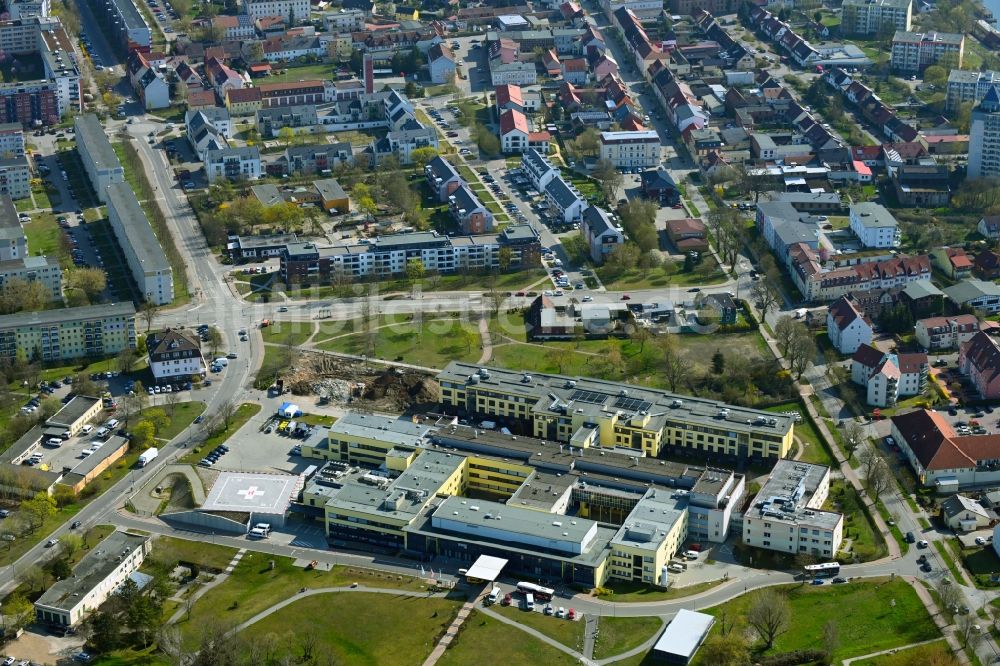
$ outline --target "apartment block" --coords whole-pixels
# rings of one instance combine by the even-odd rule
[[[952,58],[944,64],[957,68],[961,68],[964,56],[965,38],[963,34],[943,33],[936,32],[920,33],[900,30],[896,32],[892,40],[891,65],[892,69],[899,72],[912,73],[922,72],[928,66],[941,63],[945,55]]]
[[[109,43],[126,53],[134,49],[148,52],[152,42],[152,32],[133,0],[104,0],[103,4],[107,17],[103,24],[106,28],[105,32],[109,37]]]
[[[250,180],[258,180],[262,174],[262,164],[259,149],[255,146],[234,148],[230,147],[221,149],[205,151],[204,165],[208,182],[213,183],[220,179],[225,179],[233,181]]]
[[[849,216],[851,229],[865,248],[891,248],[898,247],[901,243],[901,234],[896,219],[883,205],[872,202],[862,202],[851,206]]]
[[[31,192],[30,185],[30,168],[27,158],[22,155],[18,157],[0,158],[0,194],[4,194],[14,199],[20,199],[29,197]]]
[[[194,375],[206,375],[207,367],[201,351],[200,339],[192,330],[168,329],[164,331],[151,333],[147,337],[147,345],[150,369],[157,382],[174,382],[180,379],[188,379]]]
[[[643,131],[601,132],[600,137],[600,159],[610,161],[618,169],[650,168],[658,166],[660,162],[660,138],[655,130]]]
[[[266,17],[272,17],[276,16],[290,21],[289,26],[309,21],[310,4],[308,0],[244,0],[243,5],[244,12],[255,20]]]
[[[842,6],[842,18],[841,29],[845,35],[877,35],[888,31],[899,30],[909,31],[912,25],[912,0],[845,0]]]
[[[170,304],[174,298],[172,268],[154,232],[131,187],[125,183],[114,183],[107,188],[108,219],[117,241],[125,257],[133,279],[146,300],[157,305]]]
[[[914,331],[916,340],[920,346],[929,351],[956,349],[975,335],[980,329],[978,318],[973,314],[961,314],[948,317],[936,317],[921,319],[916,322]]]
[[[28,256],[27,238],[25,234],[16,209],[11,198],[7,196],[0,195],[0,261],[10,261],[23,259]]]
[[[18,313],[0,317],[0,358],[12,359],[19,358],[46,361],[59,361],[116,354],[125,349],[134,349],[136,345],[135,320],[135,309],[132,302]]]
[[[44,285],[50,294],[51,300],[55,301],[62,299],[62,270],[56,258],[45,255],[39,256],[24,256],[16,259],[0,260],[0,286],[13,279],[23,280],[29,282],[39,282]]]
[[[948,78],[946,92],[946,110],[955,111],[962,103],[973,102],[980,102],[993,85],[1000,85],[1000,72],[990,70],[981,72],[956,69],[952,69]]]
[[[836,556],[843,539],[843,514],[821,509],[829,494],[830,472],[829,467],[791,460],[779,460],[751,504],[751,508],[743,516],[743,541],[746,545],[795,555],[805,555],[830,561]]]
[[[25,146],[24,131],[22,125],[18,123],[5,123],[0,125],[0,157],[5,158],[11,158],[25,156]]]
[[[95,114],[84,114],[74,118],[74,126],[76,134],[77,150],[90,182],[100,201],[107,204],[107,189],[109,185],[124,182],[124,170],[115,153],[100,121]]]
[[[967,175],[969,179],[974,179],[1000,176],[1000,87],[992,84],[977,107],[972,110],[971,120]]]
[[[513,431],[539,438],[579,446],[591,441],[605,447],[629,449],[654,457],[664,452],[697,453],[712,459],[776,459],[786,456],[792,442],[793,420],[788,417],[703,399],[619,383],[584,378],[487,368],[452,361],[437,377],[441,390],[441,405],[447,412],[496,421]]]

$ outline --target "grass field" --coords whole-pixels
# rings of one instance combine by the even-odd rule
[[[499,613],[506,616],[547,636],[570,648],[581,651],[585,626],[585,622],[547,616],[539,611],[528,611],[512,605],[506,607],[498,605],[493,608]]]
[[[662,601],[692,596],[713,588],[726,581],[719,579],[714,581],[708,581],[686,586],[673,587],[663,590],[652,588],[646,585],[625,581],[608,581],[603,588],[614,593],[601,598],[618,603]]]
[[[828,499],[824,507],[844,513],[844,539],[851,538],[853,551],[863,561],[868,561],[883,556],[886,551],[885,541],[881,533],[877,533],[863,511],[861,501],[853,487],[839,479],[832,482]]]
[[[187,645],[197,644],[206,625],[215,620],[231,625],[240,623],[280,601],[286,599],[302,587],[317,588],[348,586],[353,583],[375,587],[420,590],[424,583],[418,578],[402,577],[352,568],[336,567],[328,572],[316,570],[310,571],[294,566],[292,558],[277,557],[264,553],[247,552],[227,580],[202,596],[192,609],[191,617],[177,624]],[[275,563],[274,570],[268,565],[272,559]]]
[[[56,220],[56,216],[49,212],[33,214],[31,221],[23,225],[23,229],[26,236],[29,251],[32,256],[43,255],[52,255],[58,257],[60,265],[65,268],[72,266],[70,255],[64,242],[62,231]]]
[[[272,343],[285,345],[290,343],[294,346],[302,345],[313,334],[314,326],[312,322],[304,321],[272,321],[271,325],[261,330],[262,337],[265,343]]]
[[[505,666],[537,666],[541,664],[563,664],[574,663],[568,655],[515,628],[474,610],[466,620],[458,635],[438,663],[439,666],[466,666],[470,664],[489,663],[489,658],[484,659],[485,654],[502,656],[502,660],[497,660]]]
[[[418,598],[369,593],[340,593],[310,597],[296,602],[265,618],[248,629],[256,635],[274,634],[278,638],[279,652],[297,657],[301,636],[312,631],[316,652],[330,657],[332,662],[343,666],[376,664],[388,666],[403,666],[422,663],[459,609],[459,602],[440,598]],[[303,618],[322,618],[323,622],[303,624]]]
[[[720,269],[712,256],[707,254],[695,270],[687,273],[681,272],[682,265],[670,263],[658,268],[628,270],[619,275],[613,275],[605,268],[599,268],[595,271],[607,289],[616,291],[627,290],[651,289],[670,286],[684,287],[693,285],[704,286],[725,282],[728,278]]]
[[[835,462],[827,447],[823,441],[818,431],[806,417],[804,408],[797,402],[790,402],[766,408],[766,411],[778,413],[792,411],[798,412],[802,416],[802,420],[794,425],[794,434],[803,447],[803,452],[799,459],[806,462],[830,466],[835,466]]]
[[[303,66],[288,67],[283,74],[276,74],[273,69],[269,76],[259,80],[262,83],[279,83],[296,82],[300,80],[328,80],[333,78],[334,71],[333,64],[327,64],[320,63]]]
[[[194,419],[205,411],[206,403],[199,401],[191,401],[187,402],[177,403],[173,408],[173,413],[171,414],[169,405],[165,405],[161,408],[169,415],[170,420],[166,428],[161,432],[157,432],[157,439],[168,441],[175,437],[192,423]]]
[[[154,541],[150,559],[166,564],[180,562],[192,563],[206,569],[223,570],[227,567],[236,552],[235,548],[197,540],[182,539],[166,536],[157,536]]]
[[[602,659],[623,653],[635,648],[660,631],[664,621],[658,617],[646,617],[624,618],[601,616],[598,627],[599,637],[595,644],[593,655],[595,659]]]
[[[402,318],[385,316],[370,320],[367,326],[362,322],[348,322],[347,334],[325,340],[315,345],[320,349],[410,363],[435,368],[443,368],[453,359],[472,361],[478,359],[481,353],[481,340],[476,323],[449,318],[443,319],[415,320],[408,315]]]
[[[913,589],[903,580],[877,582],[861,582],[835,586],[790,585],[772,588],[786,593],[791,610],[792,629],[778,636],[769,654],[822,646],[824,625],[830,620],[836,624],[840,644],[834,654],[838,664],[842,659],[936,638],[941,634]],[[724,611],[733,623],[734,631],[746,628],[745,619],[753,593],[704,611],[717,617]],[[696,656],[692,663],[696,666],[710,666]],[[712,633],[721,631],[718,622],[713,628]]]
[[[935,659],[939,659],[943,663],[952,663],[948,660],[953,654],[946,642],[943,639],[937,642],[904,650],[900,650],[893,654],[882,655],[874,658],[851,662],[856,666],[909,666],[920,657],[922,663],[930,664],[935,663]]]

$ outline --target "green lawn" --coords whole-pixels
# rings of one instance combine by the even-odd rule
[[[165,536],[157,536],[154,541],[150,559],[166,564],[182,562],[195,564],[203,568],[222,571],[226,568],[236,553],[236,549],[226,546],[218,545],[201,540],[191,540]]]
[[[337,418],[333,416],[325,415],[305,414],[300,417],[296,417],[296,421],[304,424],[329,427],[333,425],[337,420]]]
[[[935,548],[946,564],[953,579],[957,582],[964,583],[965,579],[956,563],[954,555],[948,544],[942,541],[936,540],[932,542]]]
[[[862,503],[853,487],[839,478],[831,483],[830,494],[823,508],[844,512],[844,539],[851,539],[853,552],[863,561],[869,561],[885,555],[887,549],[883,536],[875,531],[871,522],[862,508]]]
[[[646,617],[624,618],[601,616],[598,627],[599,636],[595,644],[593,655],[595,659],[603,659],[626,652],[637,647],[660,631],[664,621],[658,617]]]
[[[278,653],[298,657],[298,636],[313,630],[316,652],[330,658],[332,662],[343,666],[376,664],[388,666],[404,666],[421,663],[430,652],[457,612],[460,602],[439,598],[418,598],[369,593],[338,593],[302,599],[265,618],[248,629],[255,636],[274,634],[279,641]],[[322,618],[322,622],[303,624],[303,618]]]
[[[272,321],[269,327],[261,329],[263,340],[267,343],[272,343],[285,345],[290,344],[294,346],[299,346],[306,342],[313,332],[314,326],[312,322],[306,321]]]
[[[259,389],[265,389],[273,384],[279,373],[288,368],[295,354],[289,355],[289,350],[283,345],[264,345],[264,357],[255,379],[255,387]]]
[[[940,641],[921,646],[898,651],[894,654],[888,654],[869,659],[852,662],[852,666],[909,666],[919,658],[921,663],[930,664],[936,663],[949,664],[953,654],[947,643],[942,638]]]
[[[571,621],[564,618],[558,618],[554,616],[547,616],[539,611],[528,611],[512,605],[506,607],[498,605],[493,608],[498,612],[553,639],[566,646],[581,652],[582,647],[585,624],[582,620]]]
[[[597,274],[606,288],[613,291],[651,289],[669,286],[701,286],[724,283],[728,278],[720,269],[712,256],[707,254],[696,269],[687,273],[681,272],[682,265],[669,263],[657,268],[628,270],[618,275],[611,274],[605,266],[597,269]]]
[[[243,426],[253,416],[261,410],[261,405],[257,403],[243,403],[238,407],[230,421],[229,427],[210,436],[203,442],[178,462],[193,464],[202,458],[200,454],[202,450],[209,450],[223,443]]]
[[[215,620],[230,624],[238,624],[280,601],[288,598],[302,587],[319,588],[348,586],[355,582],[365,586],[405,589],[417,591],[423,589],[423,581],[417,578],[396,575],[350,567],[336,567],[328,572],[317,570],[308,571],[301,567],[294,566],[292,558],[279,557],[263,553],[247,552],[227,580],[202,596],[192,610],[191,616],[177,624],[187,645],[196,644],[205,626]],[[268,564],[272,559],[276,565],[272,570]],[[365,623],[374,618],[365,615]],[[352,623],[354,628],[363,623]],[[321,600],[330,601],[324,595]]]
[[[806,412],[799,402],[790,402],[766,408],[766,411],[777,413],[791,411],[799,412],[803,419],[794,425],[794,435],[803,448],[802,454],[799,459],[806,462],[830,466],[835,466],[835,461],[822,439],[820,434],[806,416]]]
[[[471,664],[483,664],[492,662],[487,654],[502,654],[502,665],[507,666],[532,666],[573,663],[568,655],[546,644],[515,627],[510,626],[477,611],[473,611],[466,620],[458,635],[438,662],[438,666],[467,666]]]
[[[332,64],[320,63],[302,66],[294,66],[288,67],[284,74],[276,74],[273,69],[269,76],[257,80],[258,83],[277,83],[296,82],[300,80],[327,80],[333,78],[334,72],[334,68]]]
[[[43,255],[53,255],[58,257],[60,265],[67,267],[73,265],[63,239],[62,231],[56,220],[56,216],[47,212],[33,214],[31,222],[22,225],[27,238],[28,250],[32,256]]]
[[[787,585],[773,588],[786,594],[791,608],[791,628],[776,638],[774,646],[766,654],[811,648],[822,645],[824,625],[829,621],[835,621],[840,644],[835,653],[837,664],[842,659],[936,638],[941,634],[911,586],[902,580],[878,582],[861,582],[836,585],[813,586],[806,584]],[[746,628],[745,618],[754,593],[750,593],[704,612],[717,616],[724,610],[736,631]],[[710,666],[696,656],[693,662],[694,666]],[[718,633],[721,629],[717,622],[711,633]]]
[[[664,590],[650,587],[644,584],[627,581],[608,581],[603,589],[613,592],[600,598],[618,603],[663,601],[687,597],[702,593],[723,583],[722,579],[685,586],[676,586]]]
[[[435,368],[444,368],[449,361],[456,359],[471,361],[478,359],[481,353],[481,339],[475,322],[447,319],[413,320],[409,315],[402,319],[381,317],[377,326],[363,326],[355,328],[356,332],[329,339],[316,345],[319,349],[358,355],[370,355],[375,358],[405,362]]]
[[[171,414],[169,405],[165,405],[161,408],[170,416],[170,421],[165,429],[161,432],[157,432],[157,438],[164,441],[169,441],[175,437],[192,423],[194,419],[205,411],[206,403],[199,401],[180,402],[173,406],[173,413]]]
[[[99,657],[92,663],[96,666],[169,666],[172,662],[160,652],[155,645],[142,650],[128,648],[117,650]]]

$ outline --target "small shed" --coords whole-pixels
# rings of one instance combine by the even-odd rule
[[[290,402],[285,402],[278,408],[278,416],[285,418],[295,418],[300,416],[304,413],[299,406]]]
[[[713,626],[715,618],[710,615],[685,609],[681,609],[665,629],[653,647],[652,657],[654,663],[688,665]]]

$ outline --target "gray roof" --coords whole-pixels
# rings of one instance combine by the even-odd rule
[[[665,491],[651,489],[635,506],[612,540],[612,545],[619,545],[649,548],[652,544],[660,543],[671,532],[677,521],[684,519],[687,507],[687,496]]]
[[[51,417],[47,420],[46,425],[55,426],[71,426],[85,414],[93,408],[96,403],[100,402],[100,398],[85,396],[75,396]]]
[[[115,531],[85,554],[79,563],[74,567],[72,576],[54,583],[35,603],[37,605],[69,611],[80,603],[94,589],[103,583],[121,564],[121,555],[125,552],[132,553],[144,546],[150,537],[121,531]]]
[[[464,210],[467,215],[479,209],[483,208],[483,205],[476,195],[467,185],[463,184],[451,194],[451,198],[454,198],[456,206],[460,209]]]
[[[128,241],[145,271],[152,272],[170,271],[171,267],[155,234],[130,185],[124,182],[110,184],[106,189],[109,207],[113,205],[125,222],[124,227]]]
[[[99,466],[107,461],[109,457],[113,456],[123,447],[127,447],[129,440],[125,437],[116,435],[111,437],[101,444],[95,452],[82,460],[74,466],[64,479],[64,481],[73,485],[82,480]]]
[[[503,228],[501,236],[503,240],[510,241],[540,241],[538,232],[529,224],[511,224]]]
[[[235,157],[240,157],[241,159],[260,160],[260,155],[258,147],[254,146],[246,146],[242,147],[229,147],[219,150],[210,150],[206,152],[205,162],[220,161],[226,158]]]
[[[772,202],[760,202],[757,209],[769,218],[776,234],[785,247],[801,242],[813,244],[817,243],[819,227],[817,219],[808,214],[797,211],[789,201],[776,201]]]
[[[880,204],[872,202],[864,202],[855,204],[851,208],[851,212],[855,214],[863,227],[872,228],[897,227],[897,222],[889,210]]]
[[[59,264],[55,257],[48,255],[35,255],[20,257],[16,259],[0,261],[0,273],[24,269],[33,269],[58,268]]]
[[[85,306],[30,312],[21,312],[9,315],[0,316],[0,330],[30,326],[56,325],[61,323],[105,319],[115,317],[134,317],[136,311],[134,305],[130,302],[124,302],[89,306]]]
[[[546,158],[534,148],[530,148],[522,154],[522,162],[530,163],[532,170],[541,174],[556,168]]]
[[[992,282],[988,282],[976,279],[968,279],[946,288],[942,291],[949,299],[955,303],[960,305],[981,297],[1000,297],[1000,286]]]
[[[583,223],[590,227],[593,236],[599,236],[604,233],[610,231],[616,231],[608,213],[603,209],[593,205],[585,209],[582,217]]]
[[[564,181],[562,177],[558,177],[552,179],[546,187],[546,193],[552,197],[562,208],[569,208],[576,201],[582,198]]]
[[[25,236],[16,208],[11,198],[8,194],[0,194],[0,240],[16,240]]]
[[[324,200],[346,199],[347,195],[337,180],[331,178],[318,180],[314,182],[314,186]]]
[[[928,279],[915,281],[910,283],[903,288],[902,292],[912,299],[918,299],[933,296],[942,296],[943,292]]]
[[[251,186],[251,191],[256,199],[266,206],[275,205],[284,201],[284,200],[277,186],[271,183]]]
[[[448,161],[440,156],[438,156],[426,164],[425,171],[429,172],[432,177],[441,179],[444,183],[453,178],[460,177],[454,166]]]
[[[76,141],[85,145],[87,153],[98,169],[110,169],[121,168],[121,164],[110,143],[102,125],[95,114],[82,114],[75,119]]]
[[[329,430],[331,437],[335,438],[338,433],[350,434],[354,436],[368,438],[400,445],[407,445],[416,447],[431,428],[426,425],[416,424],[411,421],[391,416],[350,412],[332,425]]]
[[[808,505],[815,492],[830,471],[828,467],[794,460],[782,459],[776,463],[767,480],[761,488],[746,515],[778,522],[796,524],[806,524],[833,530],[843,517],[840,513],[826,511]]]
[[[113,5],[117,8],[128,29],[139,29],[148,26],[140,13],[133,0],[110,0]]]
[[[932,31],[925,33],[913,32],[897,30],[893,37],[893,42],[900,41],[927,41],[941,43],[953,44],[957,45],[964,39],[964,35],[959,33],[945,33]]]

